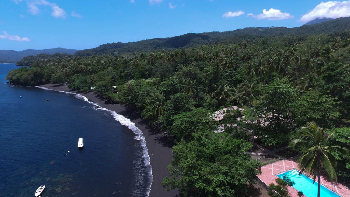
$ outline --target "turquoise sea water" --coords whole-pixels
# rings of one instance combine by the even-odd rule
[[[289,177],[294,184],[293,187],[299,191],[303,192],[304,195],[308,197],[317,197],[318,189],[318,183],[313,181],[313,180],[302,174],[300,176],[298,170],[292,170],[278,175],[278,177],[283,179],[284,175],[285,176]],[[320,187],[321,192],[320,196],[323,197],[340,197],[340,196],[321,185],[321,189]]]
[[[78,197],[101,196],[147,196],[152,178],[143,141],[139,139],[142,135],[135,135],[135,132],[120,124],[116,119],[120,120],[117,114],[102,109],[97,109],[81,97],[75,95],[44,90],[33,87],[17,87],[6,83],[5,77],[9,71],[17,67],[13,64],[0,64],[0,197],[10,197],[33,196],[36,189],[42,184],[47,185],[42,197],[59,197],[74,196]],[[83,137],[85,146],[82,151],[77,148],[78,137]]]

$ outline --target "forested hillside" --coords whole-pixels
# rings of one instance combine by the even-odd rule
[[[40,54],[51,54],[60,53],[73,54],[78,50],[73,49],[55,48],[51,49],[37,50],[30,49],[21,51],[7,50],[0,50],[0,63],[14,63],[20,61],[23,57],[30,56],[34,56]]]
[[[338,33],[350,29],[350,18],[339,18],[334,20],[318,19],[310,22],[309,25],[304,25],[300,27],[293,28],[277,27],[261,27],[247,28],[224,32],[212,32],[195,34],[197,33],[191,33],[179,36],[168,38],[159,38],[127,43],[113,43],[105,44],[95,48],[78,51],[75,55],[79,56],[104,55],[108,54],[111,55],[117,54],[121,55],[122,54],[138,52],[148,52],[164,50],[168,51],[170,50],[179,49],[209,44],[215,44],[238,43],[254,39],[261,38],[284,35],[305,36],[326,33]]]
[[[19,61],[17,62],[16,63],[17,66],[29,66],[33,64],[34,62],[39,61],[44,61],[48,62],[52,60],[50,59],[55,59],[69,57],[73,56],[66,53],[62,53],[48,54],[43,53],[36,55],[32,55],[24,57]]]
[[[118,55],[119,50],[126,50],[130,44],[107,44],[89,51],[91,56],[83,56],[86,51],[79,52],[80,56],[67,56],[36,61],[29,66],[12,71],[7,75],[11,83],[21,85],[37,85],[49,83],[68,83],[70,88],[88,92],[92,86],[108,102],[125,103],[139,108],[143,117],[165,132],[174,137],[176,145],[173,149],[174,157],[169,169],[171,176],[165,179],[164,185],[170,188],[178,188],[186,196],[243,196],[247,193],[248,183],[252,183],[260,165],[259,161],[253,160],[245,153],[252,148],[252,143],[248,140],[255,136],[255,142],[270,149],[287,146],[290,141],[298,137],[298,130],[310,121],[330,132],[336,132],[330,142],[339,146],[350,148],[349,136],[350,108],[350,25],[348,17],[313,25],[303,26],[299,28],[249,28],[232,32],[193,34],[166,39],[156,39],[135,43],[135,48],[148,47],[147,42],[162,49],[164,45],[171,46],[162,51],[131,53],[127,55]],[[349,155],[330,151],[335,156],[337,174],[342,177],[350,175]],[[225,107],[231,109],[221,120],[214,120],[212,114]],[[214,132],[220,125],[224,132]],[[238,106],[244,110],[237,110],[231,106]]]
[[[305,25],[311,25],[325,22],[330,20],[334,20],[331,18],[317,18],[317,19],[310,21],[304,24]]]

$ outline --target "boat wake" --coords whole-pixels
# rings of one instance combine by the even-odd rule
[[[91,101],[86,97],[80,94],[75,93],[71,92],[59,91],[58,92],[75,95],[75,97],[79,99],[89,103],[89,104],[93,105],[95,110],[100,110],[109,112],[113,117],[117,121],[122,125],[125,126],[132,131],[135,135],[134,139],[140,142],[140,145],[142,149],[142,152],[138,153],[137,157],[134,161],[135,181],[135,186],[132,192],[132,195],[135,196],[149,196],[150,191],[153,178],[152,171],[152,167],[150,163],[150,157],[148,153],[148,149],[146,145],[146,141],[142,131],[129,119],[117,113],[106,108],[101,107],[98,103],[95,103]],[[57,91],[55,90],[44,87],[38,86],[34,86],[41,89],[46,90]],[[148,186],[145,192],[145,185],[149,182]]]

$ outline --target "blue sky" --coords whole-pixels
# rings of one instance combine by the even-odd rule
[[[0,50],[45,49],[59,47],[75,49],[82,49],[93,48],[105,43],[120,42],[132,42],[146,39],[170,37],[190,33],[197,33],[217,31],[228,31],[248,27],[259,27],[274,26],[297,27],[318,17],[327,17],[334,18],[350,16],[350,1],[295,0],[291,1],[283,0],[0,0]]]

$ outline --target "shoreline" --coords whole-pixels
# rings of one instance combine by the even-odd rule
[[[62,92],[69,92],[79,94],[85,97],[90,101],[97,104],[102,107],[114,112],[127,118],[134,123],[137,128],[142,131],[146,144],[146,149],[148,149],[148,155],[150,159],[150,163],[152,170],[153,181],[152,182],[149,194],[149,197],[172,197],[179,196],[178,190],[172,190],[168,192],[162,185],[163,178],[170,175],[170,174],[166,167],[171,163],[172,155],[172,148],[173,144],[169,141],[167,136],[161,132],[156,132],[146,124],[148,122],[141,118],[140,114],[136,112],[134,108],[127,105],[117,104],[105,104],[104,100],[99,97],[96,92],[87,92],[87,93],[75,91],[70,90],[67,85],[53,84],[44,84],[46,85],[36,86],[39,88],[44,88],[55,91]]]

